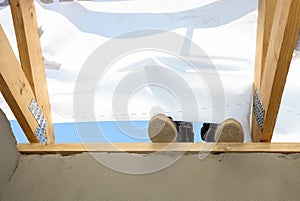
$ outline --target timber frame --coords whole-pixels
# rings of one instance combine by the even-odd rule
[[[219,143],[215,144],[205,143],[177,143],[166,146],[162,143],[151,143],[75,144],[55,144],[51,113],[45,73],[34,5],[34,0],[9,0],[14,24],[20,58],[20,64],[15,56],[3,30],[0,25],[0,74],[0,88],[3,95],[31,144],[17,144],[19,151],[26,154],[35,153],[73,153],[89,151],[94,152],[134,152],[143,153],[159,151],[198,152],[270,152],[287,153],[300,152],[300,143],[270,143],[271,141],[284,88],[300,26],[300,0],[259,0],[256,50],[252,116],[251,123],[251,135],[253,143]],[[34,114],[31,106],[32,102],[36,103],[35,108],[40,114]],[[44,135],[45,141],[41,141],[40,135]],[[44,117],[43,121],[39,121],[38,116]],[[41,126],[41,122],[48,123]],[[41,130],[43,134],[36,134]]]
[[[252,131],[251,133],[253,142],[271,142],[272,137],[275,126],[285,84],[290,65],[298,36],[300,20],[299,18],[300,12],[300,0],[260,0],[259,3],[258,14],[257,43],[255,67],[254,96],[256,93],[260,100],[264,111],[263,114],[263,125],[259,126],[258,120],[254,112],[256,108],[253,105],[252,120]]]
[[[32,143],[42,143],[49,144],[54,143],[54,134],[47,86],[43,60],[38,31],[36,15],[35,11],[34,0],[9,0],[18,46],[21,64],[21,66],[17,60],[3,30],[0,24],[0,51],[1,55],[0,64],[0,84],[2,93],[28,139]],[[31,103],[36,103],[35,105],[31,105]]]
[[[266,153],[283,153],[287,154],[292,153],[300,153],[300,148],[299,144],[295,143],[219,143],[215,144],[211,143],[174,143],[172,144],[156,143],[96,143],[82,144],[74,143],[72,144],[52,144],[48,145],[36,144],[18,144],[17,147],[22,154],[46,154],[53,153],[66,154],[66,155],[70,154],[88,152],[106,152],[117,153],[124,152],[137,153],[170,152],[180,152],[185,154],[214,153],[257,153],[261,152]]]

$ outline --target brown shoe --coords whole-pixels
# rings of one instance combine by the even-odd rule
[[[214,138],[215,138],[215,142],[244,142],[244,134],[243,129],[240,123],[236,120],[232,118],[226,120],[219,125],[218,126],[215,133]]]
[[[153,116],[150,121],[148,127],[148,134],[150,138],[153,143],[159,143],[157,142],[165,143],[176,142],[177,140],[177,129],[174,122],[168,117],[166,115],[160,114],[156,114],[158,115]]]

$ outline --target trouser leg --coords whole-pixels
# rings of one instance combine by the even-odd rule
[[[216,130],[219,124],[209,123],[203,123],[203,127],[201,129],[201,137],[203,141],[210,142],[215,142],[215,136]]]
[[[178,131],[177,136],[177,142],[194,142],[194,138],[193,125],[191,122],[179,121],[174,121],[174,122],[177,126],[175,127],[179,128],[176,130]]]

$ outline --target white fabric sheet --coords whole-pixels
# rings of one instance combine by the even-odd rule
[[[241,122],[246,134],[246,141],[250,141],[249,119],[251,103],[254,69],[256,31],[257,9],[257,1],[249,0],[242,1],[230,0],[212,0],[198,1],[194,0],[182,1],[178,0],[162,1],[135,0],[131,1],[96,1],[79,1],[44,3],[40,1],[36,1],[36,10],[41,34],[41,42],[44,59],[53,118],[54,123],[81,121],[134,120],[148,120],[154,113],[163,112],[177,119],[196,121],[220,122],[227,118],[233,117]],[[182,36],[182,51],[177,55],[157,50],[139,50],[115,59],[94,89],[74,90],[77,78],[87,59],[97,48],[122,34],[143,29],[159,29]],[[297,100],[300,96],[299,83],[297,79],[300,74],[298,67],[300,60],[295,57],[292,63],[277,123],[273,141],[300,141],[299,129],[300,109]],[[0,22],[6,33],[17,56],[18,55],[10,11],[10,7],[0,7]],[[163,80],[175,86],[172,90],[160,85],[150,85],[136,86],[136,91],[127,91],[126,87],[118,85],[133,72],[137,72],[137,80],[133,77],[130,84],[146,82],[150,80]],[[84,108],[89,106],[82,103],[82,108],[76,112],[74,119],[74,93],[83,97],[90,96],[94,98],[94,108],[93,112]],[[195,108],[183,107],[181,101],[184,100],[187,105],[194,106],[190,97],[184,98],[186,90],[182,89],[176,90],[179,81],[187,84],[188,89],[192,91],[196,103]],[[189,39],[206,53],[208,57],[204,59],[190,51],[189,40],[184,41],[185,36]],[[216,76],[220,80],[222,87],[207,86],[206,79],[214,80]],[[10,119],[14,118],[2,97],[0,106],[8,115]],[[191,60],[195,68],[178,58],[182,56]],[[149,70],[140,66],[161,66],[162,69]],[[206,68],[208,60],[217,70]],[[122,104],[126,104],[127,109],[121,108]],[[178,82],[173,81],[174,76],[178,78]],[[84,84],[90,83],[87,77]],[[94,72],[90,72],[92,77]]]

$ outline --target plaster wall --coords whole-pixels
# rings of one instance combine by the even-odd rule
[[[240,200],[268,200],[272,201],[279,200],[300,200],[300,154],[289,155],[275,154],[230,154],[210,155],[203,160],[198,159],[198,155],[186,155],[169,167],[154,173],[138,175],[127,174],[118,172],[102,165],[98,160],[109,161],[118,166],[133,167],[139,168],[152,164],[142,163],[145,157],[154,161],[158,158],[168,160],[169,155],[138,155],[126,153],[97,153],[97,160],[87,153],[69,156],[53,155],[22,155],[17,169],[9,183],[3,200],[119,200],[145,200],[168,200],[172,201],[179,200]]]
[[[20,154],[16,148],[16,141],[13,134],[11,129],[10,124],[2,110],[0,110],[0,201],[8,184],[8,183],[12,177],[12,176],[17,168],[18,163]]]
[[[140,201],[161,200],[167,201],[208,200],[218,200],[241,201],[245,200],[266,201],[286,200],[293,201],[300,200],[300,154],[287,154],[256,153],[250,154],[236,153],[209,155],[201,160],[198,154],[185,155],[168,167],[160,170],[161,164],[165,164],[176,159],[176,153],[141,154],[125,153],[86,153],[64,156],[59,154],[39,155],[19,155],[15,147],[15,142],[8,122],[1,111],[0,114],[0,201],[51,201],[57,200],[61,201],[88,200]],[[143,174],[128,174],[128,172],[137,173],[146,172],[151,170],[159,170],[153,173]]]

